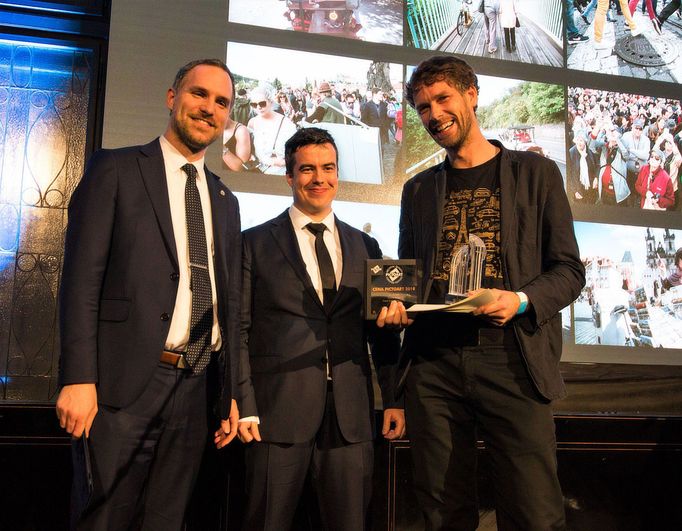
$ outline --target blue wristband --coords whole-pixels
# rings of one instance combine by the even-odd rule
[[[519,315],[525,313],[528,307],[529,301],[527,296],[525,293],[518,291],[520,292],[515,292],[517,296],[518,296],[520,300],[520,304],[516,312],[516,315]]]

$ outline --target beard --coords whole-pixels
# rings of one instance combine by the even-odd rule
[[[437,122],[433,121],[429,125],[429,132],[436,142],[443,148],[450,151],[458,152],[468,139],[471,129],[471,121],[465,114],[461,118],[457,117],[453,117],[454,122],[450,127],[457,127],[457,133],[448,138],[442,139],[437,138],[437,133],[434,132],[434,128],[439,125]]]
[[[186,121],[182,121],[177,116],[172,119],[172,127],[180,140],[192,153],[199,153],[205,149],[218,138],[219,134],[218,132],[212,137],[208,138],[199,134],[193,130],[189,124],[191,118],[188,117]]]

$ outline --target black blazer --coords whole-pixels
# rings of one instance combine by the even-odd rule
[[[299,443],[313,439],[322,421],[327,385],[326,367],[328,354],[330,359],[337,418],[343,436],[349,443],[373,439],[373,416],[374,402],[367,342],[372,343],[372,357],[376,367],[385,407],[397,407],[393,391],[393,372],[399,354],[399,338],[395,333],[377,328],[373,321],[364,321],[363,306],[365,259],[382,257],[377,241],[337,219],[343,258],[342,278],[334,301],[327,314],[307,273],[288,212],[287,210],[274,219],[243,233],[243,287],[239,403],[241,417],[259,415],[261,423],[260,432],[264,442]]]
[[[585,283],[585,273],[574,234],[572,215],[558,167],[552,161],[534,153],[506,150],[500,142],[490,141],[501,149],[500,179],[501,193],[501,257],[505,289],[527,293],[533,309],[512,321],[521,352],[537,390],[545,399],[554,399],[565,395],[565,388],[559,372],[562,338],[560,310],[572,303],[578,296]],[[401,206],[399,252],[400,258],[417,258],[422,260],[426,279],[430,278],[433,271],[437,242],[440,236],[446,189],[446,159],[443,163],[418,174],[404,185]],[[428,341],[428,330],[418,325],[418,317],[416,322],[406,329],[402,359],[403,373],[409,368],[409,361]],[[424,301],[432,283],[425,280],[422,296]]]
[[[60,294],[61,354],[59,372],[59,385],[97,382],[98,402],[115,407],[123,407],[133,402],[142,392],[157,366],[168,333],[176,296],[179,275],[162,152],[158,139],[146,145],[112,150],[100,150],[91,157],[83,177],[71,198]],[[224,353],[221,366],[225,377],[218,410],[222,418],[227,418],[237,362],[241,248],[240,224],[237,200],[218,178],[206,169],[212,211],[218,314],[223,335]]]

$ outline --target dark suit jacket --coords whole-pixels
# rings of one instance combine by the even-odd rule
[[[498,142],[492,142],[501,149],[500,181],[501,191],[501,255],[505,289],[527,293],[533,309],[513,319],[512,324],[524,359],[537,390],[546,399],[558,398],[566,393],[559,371],[562,336],[560,311],[577,298],[585,282],[584,271],[574,233],[572,216],[558,168],[552,161],[534,153],[507,150]],[[440,237],[446,188],[446,159],[443,163],[418,174],[404,185],[401,208],[399,248],[399,258],[417,258],[422,260],[427,280],[433,272],[437,242]],[[402,365],[409,366],[409,360],[428,344],[428,334],[433,332],[418,326],[419,317],[414,324],[406,329]],[[432,283],[424,281],[423,300],[429,292]]]
[[[332,367],[333,389],[338,421],[343,436],[349,443],[373,439],[373,399],[367,341],[372,342],[372,355],[377,371],[385,407],[397,407],[393,394],[393,370],[398,359],[399,343],[396,333],[376,328],[373,321],[365,322],[363,306],[365,259],[382,257],[377,241],[337,219],[343,258],[342,279],[329,314],[325,311],[307,273],[288,212],[286,211],[274,219],[243,233],[243,289],[239,403],[241,417],[259,415],[261,423],[260,432],[264,442],[299,443],[313,439],[322,421],[327,387],[326,360],[328,354]]]
[[[61,354],[59,376],[60,385],[97,382],[98,402],[115,407],[123,407],[131,403],[141,394],[159,362],[168,332],[175,302],[179,275],[162,152],[158,139],[149,144],[113,150],[101,150],[92,155],[81,181],[71,197],[60,296]],[[225,376],[219,411],[222,418],[227,418],[238,356],[238,315],[240,300],[240,224],[237,200],[215,175],[206,170],[212,213],[215,253],[215,270],[219,318],[223,334],[224,353],[221,366]]]

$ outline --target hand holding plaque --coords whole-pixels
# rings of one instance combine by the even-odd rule
[[[417,302],[420,294],[421,270],[415,259],[391,260],[370,259],[366,261],[365,304],[365,319],[376,319],[382,307],[387,306],[394,300],[401,301],[405,306],[409,306]]]

